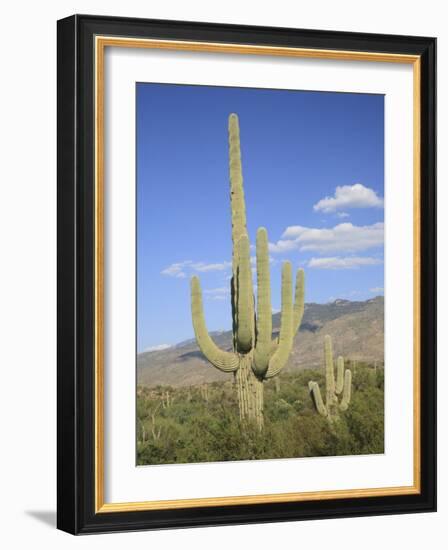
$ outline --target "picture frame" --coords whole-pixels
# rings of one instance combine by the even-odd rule
[[[75,15],[58,21],[58,409],[57,527],[73,534],[252,523],[424,512],[436,511],[436,83],[436,38],[247,26],[83,15]],[[317,59],[342,63],[360,62],[405,65],[412,67],[413,91],[413,191],[413,382],[412,397],[413,484],[401,486],[298,492],[294,491],[198,498],[151,499],[151,495],[141,501],[108,502],[105,496],[105,442],[104,333],[106,304],[104,251],[108,245],[105,229],[105,213],[108,191],[104,163],[107,117],[104,94],[107,71],[105,52],[108,48],[187,52],[199,54],[246,56],[254,61],[268,55],[272,61],[284,59]]]

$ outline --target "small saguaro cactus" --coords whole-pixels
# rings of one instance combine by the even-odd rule
[[[162,402],[163,408],[168,408],[172,405],[173,399],[168,390],[166,390],[166,391],[162,393]]]
[[[209,394],[208,385],[206,384],[204,384],[200,386],[200,390],[201,396],[204,401],[208,403],[209,399]]]
[[[240,419],[245,422],[254,422],[261,430],[263,426],[263,381],[277,375],[286,364],[293,346],[293,340],[300,326],[304,309],[304,273],[302,269],[298,270],[296,279],[295,298],[293,303],[293,283],[292,267],[290,262],[284,262],[282,270],[281,301],[281,322],[279,338],[272,339],[272,317],[268,241],[266,228],[258,228],[256,240],[257,292],[257,311],[255,311],[250,252],[250,246],[246,222],[246,212],[243,185],[240,146],[239,121],[236,114],[230,114],[229,119],[230,195],[231,202],[233,251],[232,258],[232,277],[230,282],[233,338],[233,352],[225,351],[218,348],[207,331],[203,310],[202,295],[199,279],[194,276],[191,281],[191,304],[193,325],[198,346],[210,363],[221,371],[234,374],[239,406]]]
[[[326,335],[324,339],[325,370],[326,382],[326,402],[324,404],[318,383],[311,380],[308,384],[317,412],[331,421],[338,417],[339,411],[344,411],[348,408],[351,398],[351,390],[352,374],[350,370],[345,370],[343,357],[339,356],[337,360],[337,375],[335,380],[333,353],[331,336]],[[343,396],[339,403],[338,396]]]

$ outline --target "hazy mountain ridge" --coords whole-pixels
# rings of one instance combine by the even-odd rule
[[[300,330],[295,339],[293,350],[285,370],[287,371],[323,365],[323,338],[326,333],[332,335],[335,355],[342,355],[347,358],[372,362],[384,360],[384,298],[380,296],[361,302],[339,299],[327,304],[305,303],[305,311]],[[220,372],[207,361],[198,348],[193,338],[166,349],[140,353],[137,358],[137,369],[138,383],[150,386],[163,385],[182,386],[231,379],[231,375]],[[222,349],[232,350],[232,331],[219,331],[210,333],[213,339]],[[280,313],[273,314],[273,324],[274,334],[280,327]]]

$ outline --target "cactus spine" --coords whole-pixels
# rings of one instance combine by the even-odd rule
[[[318,413],[327,418],[330,422],[338,418],[339,411],[346,411],[351,401],[351,392],[352,374],[349,369],[345,370],[343,357],[338,357],[336,367],[336,381],[335,379],[332,341],[330,336],[326,335],[324,339],[325,372],[326,378],[326,403],[323,402],[319,386],[316,382],[312,381],[308,382],[309,390]],[[341,400],[339,403],[338,396],[342,396]]]
[[[295,297],[293,302],[293,279],[291,262],[284,262],[282,270],[281,305],[281,321],[279,340],[272,338],[272,317],[268,241],[266,228],[258,228],[256,239],[257,289],[257,311],[255,312],[251,265],[250,260],[250,246],[246,223],[246,214],[241,161],[239,123],[237,114],[230,114],[229,119],[229,155],[230,191],[232,222],[232,277],[230,282],[232,315],[233,343],[233,352],[224,351],[218,348],[208,333],[203,312],[202,294],[199,279],[194,276],[191,281],[191,304],[193,325],[198,346],[210,363],[221,371],[234,373],[239,406],[240,419],[244,422],[254,422],[261,430],[263,426],[263,381],[277,375],[287,363],[293,344],[294,337],[300,326],[304,309],[304,273],[301,269],[297,271]]]

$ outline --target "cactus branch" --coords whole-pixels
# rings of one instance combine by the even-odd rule
[[[195,275],[191,280],[191,304],[193,324],[195,334],[198,345],[200,349],[205,356],[215,367],[224,372],[233,372],[238,368],[239,364],[238,356],[233,353],[224,351],[218,348],[211,338],[207,330],[203,311],[202,294],[199,280]]]
[[[304,296],[305,278],[304,269],[298,269],[296,276],[295,298],[294,305],[294,336],[299,329],[303,317],[304,309]]]
[[[239,122],[236,114],[229,115],[229,160],[230,182],[230,192],[232,220],[233,263],[233,272],[235,277],[238,265],[238,255],[237,244],[241,236],[247,236],[246,215],[242,171],[240,147]]]
[[[326,377],[326,381],[327,407],[330,402],[334,400],[335,387],[334,370],[334,365],[332,343],[331,337],[327,334],[324,339],[324,353],[325,357]]]
[[[272,314],[270,288],[269,254],[268,249],[268,236],[265,228],[259,228],[257,233],[256,248],[257,274],[257,324],[256,345],[254,355],[254,371],[259,376],[263,376],[268,368],[271,351],[272,325]]]
[[[237,319],[238,319],[236,340],[238,352],[248,353],[252,348],[254,333],[254,311],[253,294],[252,275],[250,261],[250,247],[248,238],[245,234],[238,242],[238,268],[237,272],[238,280],[238,286]]]
[[[292,291],[292,267],[290,262],[284,262],[282,270],[282,286],[281,293],[282,297],[281,312],[281,323],[278,347],[270,359],[268,369],[266,373],[266,378],[270,378],[278,374],[285,365],[289,357],[293,344],[294,333],[293,332],[293,314]]]
[[[293,333],[294,338],[300,327],[301,322],[303,317],[304,309],[304,297],[305,277],[303,269],[298,269],[296,277],[295,298],[294,302]],[[278,337],[271,340],[271,356],[277,348],[279,340]]]
[[[308,385],[309,389],[311,395],[317,411],[320,414],[325,417],[327,416],[327,409],[324,404],[322,398],[319,386],[316,382],[310,381]]]
[[[337,374],[335,391],[336,395],[340,395],[342,393],[344,386],[344,360],[342,356],[339,356],[337,360]]]
[[[348,407],[350,403],[351,397],[351,390],[352,374],[350,370],[345,370],[344,382],[342,400],[340,404],[340,409],[343,411],[347,410]]]

